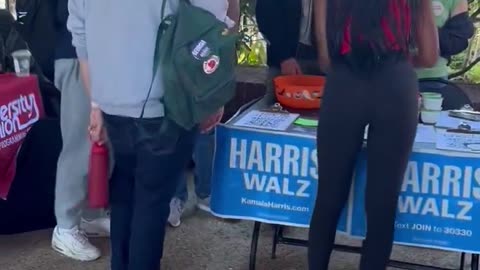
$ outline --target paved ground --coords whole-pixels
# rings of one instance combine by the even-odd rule
[[[180,228],[168,230],[163,266],[163,270],[247,270],[250,250],[250,240],[253,223],[244,221],[235,223],[222,221],[194,210],[190,202],[188,214]],[[51,230],[30,233],[10,236],[0,236],[0,270],[108,270],[108,239],[98,239],[93,242],[103,250],[105,256],[97,262],[89,263],[79,263],[60,256],[51,250],[50,245]],[[257,259],[257,270],[306,270],[306,248],[280,246],[275,260],[270,259],[270,255],[272,231],[270,226],[263,226]],[[454,268],[460,257],[455,254],[421,249],[403,248],[396,248],[393,258]],[[331,270],[357,270],[358,256],[344,253],[334,253]],[[291,229],[286,234],[304,238],[307,230],[295,230]],[[339,237],[338,242],[354,244],[356,242]]]
[[[200,213],[195,214],[186,220],[179,229],[169,229],[168,234],[164,259],[164,269],[171,270],[248,270],[248,258],[252,222],[228,223],[207,216]],[[0,237],[0,269],[7,270],[108,270],[108,241],[104,240],[95,241],[102,249],[106,255],[101,260],[91,263],[78,263],[62,257],[53,252],[49,247],[51,231],[41,231],[20,235]],[[290,247],[280,247],[278,251],[278,258],[274,260],[270,259],[269,255],[272,231],[269,227],[264,227],[260,243],[257,270],[301,270],[306,269],[305,257],[307,252],[304,248]],[[458,259],[458,255],[417,249],[396,249],[395,258],[433,263],[444,266],[454,266]],[[359,256],[340,253],[335,253],[331,269],[338,270],[354,270]],[[288,232],[301,236],[306,235],[304,230],[297,230]]]

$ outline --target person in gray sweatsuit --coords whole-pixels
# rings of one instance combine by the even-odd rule
[[[68,7],[68,0],[56,0],[55,13],[55,46],[55,85],[61,92],[61,127],[63,146],[57,165],[57,172],[55,202],[55,213],[57,221],[57,226],[54,230],[52,238],[52,245],[53,249],[70,258],[83,261],[91,261],[100,257],[100,251],[89,242],[87,236],[110,236],[110,221],[103,212],[86,209],[87,181],[87,175],[90,143],[88,137],[87,129],[89,122],[90,103],[83,83],[80,78],[80,69],[75,50],[72,44],[72,36],[67,29]]]
[[[115,164],[110,184],[111,235],[111,270],[159,270],[163,249],[163,244],[170,202],[177,186],[179,177],[192,154],[196,130],[185,130],[166,118],[162,101],[164,90],[162,82],[163,69],[159,68],[157,72],[153,74],[154,55],[158,29],[161,22],[162,0],[145,0],[141,1],[121,0],[103,0],[99,1],[79,0],[69,0],[69,16],[67,25],[72,35],[80,65],[81,76],[90,96],[91,105],[89,130],[92,141],[98,143],[106,143],[108,133],[108,140],[112,146]],[[209,132],[221,120],[223,108],[200,125],[203,132]],[[175,13],[178,6],[178,0],[166,0],[165,15]]]

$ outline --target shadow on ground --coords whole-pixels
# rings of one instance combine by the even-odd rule
[[[195,210],[191,201],[182,226],[176,229],[168,228],[163,263],[163,270],[248,270],[251,234],[253,227],[253,222],[226,222]],[[104,255],[99,261],[88,263],[74,262],[55,253],[50,247],[51,230],[47,230],[18,235],[6,236],[0,236],[0,270],[109,270],[108,258],[109,250],[109,244],[107,239],[96,239],[92,241],[102,249]],[[276,259],[272,260],[270,256],[273,230],[271,226],[265,225],[262,230],[257,258],[257,270],[306,270],[306,249],[298,247],[279,246]],[[444,267],[458,268],[459,254],[412,248],[397,247],[393,255],[395,259],[432,264]],[[330,270],[355,270],[359,259],[358,255],[334,252]],[[292,236],[305,238],[307,231],[303,229],[287,229],[286,234]],[[359,241],[353,241],[339,235],[338,242],[357,245]]]
[[[248,270],[248,260],[252,222],[244,222],[232,223],[213,218],[201,213],[196,212],[186,219],[180,228],[168,230],[164,260],[164,270]],[[0,269],[6,270],[108,270],[108,240],[97,239],[93,242],[102,249],[105,255],[102,259],[92,263],[83,263],[75,262],[60,256],[50,249],[50,242],[51,230],[17,235],[0,237]],[[277,259],[270,259],[270,254],[272,230],[270,226],[264,226],[262,231],[257,262],[257,270],[301,270],[306,269],[306,252],[305,248],[280,246]],[[436,265],[454,267],[459,260],[456,254],[409,248],[396,248],[394,257],[398,259],[432,263]],[[358,261],[358,256],[344,253],[334,253],[331,270],[354,270]],[[291,230],[287,233],[305,237],[305,230]],[[338,239],[342,242],[349,242],[344,239]]]

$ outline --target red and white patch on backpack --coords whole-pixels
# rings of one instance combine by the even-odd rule
[[[220,60],[218,56],[214,55],[212,55],[208,60],[204,61],[203,65],[203,69],[206,74],[210,74],[214,73],[217,69],[219,65]]]

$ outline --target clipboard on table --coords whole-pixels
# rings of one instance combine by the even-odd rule
[[[466,152],[471,153],[480,154],[480,131],[474,130],[470,130],[465,126],[460,125],[457,129],[437,129],[436,148],[442,150],[462,152]]]

